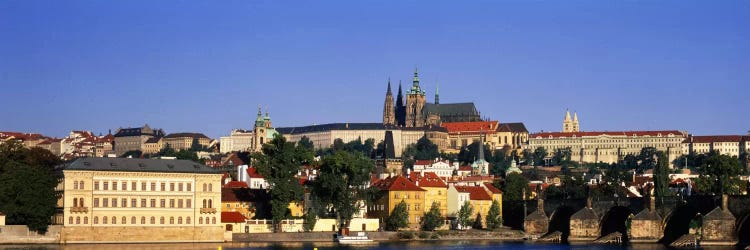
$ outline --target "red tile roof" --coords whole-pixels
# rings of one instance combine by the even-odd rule
[[[692,142],[695,143],[703,143],[724,142],[740,142],[744,140],[750,140],[750,136],[734,135],[714,135],[712,136],[692,136]]]
[[[487,187],[487,188],[491,193],[496,194],[502,194],[502,191],[490,183],[484,183],[485,187]]]
[[[472,167],[467,165],[468,166],[459,166],[459,169],[457,170],[462,171],[471,171],[473,170]]]
[[[480,121],[476,122],[445,122],[440,125],[447,129],[449,133],[453,134],[458,133],[464,134],[467,132],[477,132],[481,131],[484,133],[494,133],[498,126],[498,121]]]
[[[265,178],[259,173],[258,173],[256,168],[254,167],[250,167],[247,169],[248,177],[251,178]]]
[[[230,211],[232,212],[221,212],[221,222],[224,223],[240,223],[245,222],[246,218],[241,213],[234,211]]]
[[[554,138],[565,137],[569,138],[572,137],[592,137],[606,135],[606,136],[621,137],[632,137],[633,135],[638,136],[646,136],[657,137],[659,136],[666,137],[671,134],[674,136],[684,136],[682,132],[675,130],[666,130],[662,131],[603,131],[581,132],[544,132],[532,134],[531,133],[530,138],[534,138],[538,137],[545,138],[549,138],[550,136]]]
[[[469,193],[469,196],[470,200],[492,200],[491,196],[488,193],[484,188],[477,186],[454,186],[458,192],[465,193]]]
[[[222,187],[227,188],[248,188],[248,186],[246,182],[238,181],[231,181],[227,183]]]
[[[383,191],[425,191],[425,190],[417,186],[412,182],[402,176],[394,176],[379,181],[373,184],[373,186],[378,188]]]
[[[430,165],[434,162],[431,160],[418,160],[412,165]]]
[[[419,187],[430,187],[447,188],[447,184],[438,176],[433,172],[427,172],[423,173],[417,172],[412,172],[409,178],[410,181],[418,184]]]

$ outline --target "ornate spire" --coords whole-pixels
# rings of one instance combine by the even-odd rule
[[[565,120],[563,121],[571,121],[571,117],[569,112],[570,111],[566,109]]]
[[[396,107],[402,107],[403,105],[402,83],[400,79],[399,84],[399,88],[396,103]]]
[[[435,98],[434,102],[435,104],[439,104],[439,87],[437,81],[436,82],[436,87]]]
[[[387,89],[387,93],[385,94],[389,95],[392,95],[391,89],[391,85],[390,76],[388,79]]]
[[[574,111],[573,121],[576,122],[578,122],[577,112]]]

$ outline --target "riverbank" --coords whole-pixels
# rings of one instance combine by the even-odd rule
[[[523,241],[525,236],[524,232],[516,230],[503,229],[496,231],[474,230],[457,231],[451,230],[426,232],[428,231],[410,231],[388,232],[367,232],[369,238],[375,241],[392,241],[407,240],[411,241],[415,240],[426,241],[453,240],[483,240],[506,241]],[[257,233],[251,234],[237,233],[233,234],[232,241],[235,242],[333,242],[333,232],[304,232],[302,233]]]

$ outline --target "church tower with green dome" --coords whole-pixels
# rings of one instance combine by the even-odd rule
[[[262,150],[262,145],[273,139],[274,136],[279,133],[272,127],[271,119],[268,112],[266,112],[264,117],[259,106],[258,107],[258,111],[254,126],[253,132],[252,151],[256,152]]]

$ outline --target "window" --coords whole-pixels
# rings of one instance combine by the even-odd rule
[[[192,204],[191,199],[187,199],[186,202],[186,207],[188,208],[192,208]]]
[[[131,181],[131,191],[136,191],[137,187],[137,182],[133,181],[132,183]]]
[[[205,182],[203,185],[202,191],[205,192],[206,192],[207,188],[207,184]]]
[[[174,224],[175,220],[174,222],[174,217],[170,217],[169,224]]]
[[[121,224],[127,224],[127,221],[125,216],[122,216],[121,219]]]
[[[156,191],[156,184],[157,183],[153,182],[151,184],[151,190],[149,191]]]
[[[212,192],[212,184],[208,184],[208,192]]]
[[[73,207],[78,207],[78,200],[79,199],[75,198],[73,200]]]
[[[191,190],[191,183],[187,183],[187,191],[190,192]]]
[[[93,223],[96,224],[100,223],[99,222],[98,217],[95,216],[93,219]]]
[[[69,218],[68,224],[73,224],[73,217],[72,216],[70,217]]]
[[[231,204],[226,204],[227,209],[228,208],[231,208]]]
[[[183,220],[182,217],[178,217],[177,224],[182,224]]]
[[[108,207],[109,200],[107,199],[109,198],[103,198],[103,202],[101,203],[103,203],[103,207]]]
[[[79,184],[79,189],[84,189],[84,181],[80,181]],[[84,220],[88,219],[86,218],[88,217],[84,217],[85,218]]]
[[[152,216],[150,219],[150,224],[155,224],[156,222],[155,221],[155,217]]]
[[[112,190],[117,190],[117,186],[118,182],[113,182],[112,185]]]
[[[104,183],[103,181],[103,190],[108,190],[108,186],[109,182],[105,181]]]
[[[127,199],[125,198],[124,197],[121,201],[121,207],[127,207]]]
[[[175,208],[175,199],[170,199],[170,208]]]
[[[207,200],[205,199],[203,199],[203,204],[202,208],[206,208],[207,206]]]
[[[94,200],[94,202],[93,206],[95,207],[99,207],[99,198],[94,198],[93,202]]]
[[[178,208],[183,208],[183,201],[184,200],[180,199],[178,201]]]
[[[112,216],[111,221],[112,223],[110,224],[117,224],[117,221],[115,216]]]
[[[145,207],[144,208],[148,206],[146,206],[147,202],[146,204],[146,199],[141,199],[141,207]]]
[[[131,218],[131,224],[136,224],[136,218],[137,217],[133,216]]]
[[[151,208],[156,207],[156,199],[151,199],[150,202],[151,207],[150,205]]]
[[[117,199],[116,198],[112,198],[112,207],[117,207]]]
[[[179,183],[178,186],[178,191],[181,191],[179,192],[183,191],[183,183]]]
[[[145,182],[141,182],[141,191],[146,191],[147,183]]]
[[[143,215],[141,218],[141,224],[146,224],[146,219]]]
[[[216,224],[216,217],[213,217],[212,220],[212,224]]]
[[[165,222],[165,218],[164,217],[160,217],[160,224],[164,224]]]
[[[175,183],[170,183],[170,191],[175,191]]]
[[[102,220],[102,224],[107,224],[108,222],[108,217],[104,216],[103,216]]]
[[[160,191],[166,191],[166,183],[160,183],[160,189],[161,187]]]
[[[199,224],[203,224],[203,217],[199,217]],[[72,216],[71,218],[71,223],[72,221]]]
[[[76,224],[80,224],[81,222],[81,218],[80,217],[76,217]]]
[[[212,208],[212,201],[210,198],[208,201],[208,208]]]
[[[78,181],[74,181],[74,185],[73,189],[78,189]]]
[[[189,217],[186,217],[186,224],[191,224],[191,217],[187,216]]]
[[[131,198],[131,207],[135,208],[136,206],[137,208],[137,201],[134,197],[132,200]]]
[[[121,190],[125,191],[126,189],[127,191],[127,182],[122,182],[121,186],[122,184]]]
[[[99,182],[97,181],[98,182],[94,182],[94,190],[99,190]]]

